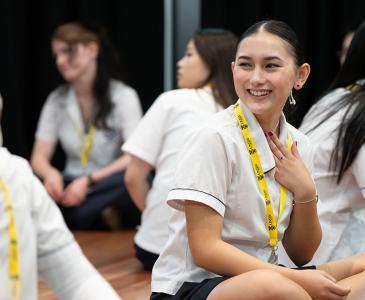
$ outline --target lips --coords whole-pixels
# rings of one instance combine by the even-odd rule
[[[253,96],[258,97],[266,96],[270,94],[273,91],[266,89],[259,89],[261,90],[255,89],[247,89],[248,93]]]

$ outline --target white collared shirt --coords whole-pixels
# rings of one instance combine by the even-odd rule
[[[202,89],[182,89],[165,92],[159,96],[144,116],[131,136],[123,146],[122,150],[131,154],[145,161],[155,168],[156,172],[152,186],[147,195],[146,202],[146,206],[142,214],[142,221],[135,237],[135,243],[140,247],[152,253],[159,254],[168,238],[168,232],[167,223],[172,209],[165,203],[168,192],[173,182],[173,178],[178,154],[185,140],[187,131],[196,126],[209,116],[222,108],[213,99],[211,88],[206,87]]]
[[[0,176],[8,187],[12,205],[17,233],[20,273],[20,300],[33,300],[38,299],[38,273],[42,276],[47,284],[57,295],[59,299],[69,300],[92,299],[105,299],[116,300],[120,298],[110,286],[95,269],[83,254],[66,225],[58,208],[54,202],[48,195],[40,181],[34,176],[28,163],[22,158],[12,155],[4,148],[0,148]],[[9,237],[8,232],[9,218],[6,208],[4,191],[0,190],[0,300],[12,300],[9,288],[9,273],[8,269],[9,261]]]
[[[338,88],[323,98],[312,107],[305,117],[300,129],[302,131],[308,135],[314,148],[314,176],[320,200],[318,204],[318,212],[322,228],[322,242],[311,263],[314,264],[323,263],[346,257],[361,252],[365,251],[365,216],[351,213],[365,208],[365,175],[364,171],[365,161],[365,144],[361,147],[355,159],[350,167],[344,174],[339,185],[337,179],[338,173],[328,169],[332,152],[335,146],[338,131],[342,118],[347,107],[337,112],[318,127],[312,131],[308,131],[324,117],[323,113],[331,109],[336,101],[350,92],[342,88]],[[357,226],[353,226],[356,222]]]
[[[107,118],[107,123],[110,129],[97,129],[90,152],[89,162],[86,168],[81,164],[80,157],[80,152],[86,135],[79,105],[74,91],[72,87],[64,86],[60,87],[51,93],[47,99],[41,113],[36,134],[36,139],[46,141],[54,144],[59,140],[66,155],[66,164],[64,173],[73,177],[91,173],[111,163],[121,155],[121,145],[129,136],[135,128],[142,116],[142,111],[138,96],[135,90],[119,81],[111,80],[110,85],[110,89],[111,101],[114,106],[111,113]]]
[[[170,294],[175,294],[184,282],[199,282],[207,278],[219,276],[198,267],[194,264],[188,244],[186,230],[185,215],[181,212],[184,208],[184,200],[192,200],[200,202],[212,208],[224,218],[222,233],[223,240],[249,254],[267,262],[271,252],[268,234],[265,224],[266,220],[266,211],[265,202],[258,185],[252,167],[251,161],[240,130],[233,113],[233,105],[225,110],[215,115],[206,123],[191,134],[179,157],[173,188],[168,195],[168,203],[177,209],[172,215],[169,225],[171,233],[168,241],[153,269],[152,291]],[[259,154],[273,205],[274,214],[277,218],[279,203],[279,184],[274,180],[275,168],[275,162],[273,156],[263,132],[254,115],[241,103]],[[297,130],[286,122],[283,115],[280,122],[280,140],[286,145],[288,131],[294,141],[298,141],[299,150],[306,165],[311,169],[312,154],[307,138]],[[289,222],[289,217],[292,210],[292,193],[288,192],[287,203],[278,224],[278,236],[280,241]]]

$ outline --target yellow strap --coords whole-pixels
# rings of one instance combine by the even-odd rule
[[[352,84],[351,84],[347,86],[346,87],[347,90],[354,93],[355,92],[356,92],[361,89],[361,85],[360,85],[356,83]]]
[[[249,153],[253,169],[260,189],[263,196],[264,196],[266,208],[266,227],[268,231],[269,237],[269,243],[271,247],[277,246],[278,242],[278,221],[282,214],[286,205],[287,192],[286,188],[280,185],[280,193],[279,208],[278,219],[276,220],[273,209],[272,203],[269,192],[265,177],[256,146],[247,122],[238,100],[234,107],[234,113],[238,122],[240,126],[243,138],[245,142],[246,147]],[[291,144],[292,144],[290,135],[288,133],[287,147],[290,152],[291,150]]]
[[[94,139],[96,131],[96,127],[93,125],[92,125],[89,130],[81,149],[80,156],[81,164],[85,167],[88,165],[90,152]]]
[[[20,276],[19,257],[18,246],[17,233],[14,214],[11,201],[10,193],[8,187],[1,177],[0,179],[0,188],[3,192],[5,196],[6,210],[8,214],[9,220],[8,232],[9,238],[9,277],[11,286],[12,294],[12,299],[16,300],[20,299]]]

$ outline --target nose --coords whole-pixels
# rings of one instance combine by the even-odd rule
[[[251,80],[250,80],[253,85],[260,85],[264,83],[265,82],[265,78],[264,73],[262,69],[258,67],[256,67],[253,71],[252,73]]]
[[[177,65],[176,63],[177,69],[181,68],[184,60],[184,57],[182,57],[179,61],[178,59]]]
[[[66,55],[65,55],[61,53],[60,53],[56,55],[55,60],[57,67],[61,67],[63,65],[67,62],[67,58]]]

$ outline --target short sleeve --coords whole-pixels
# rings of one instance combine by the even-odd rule
[[[58,124],[57,120],[60,113],[60,105],[59,101],[61,100],[56,95],[58,91],[57,90],[49,95],[42,109],[38,123],[36,133],[35,135],[36,139],[42,140],[53,143],[57,143],[56,142],[58,138],[58,134],[57,127],[58,129]]]
[[[173,207],[180,210],[184,209],[184,200],[190,200],[202,203],[212,208],[222,216],[224,216],[227,199],[227,194],[231,180],[231,169],[226,146],[221,136],[215,129],[205,127],[192,131],[189,135],[186,143],[180,152],[173,186],[168,195],[168,204]]]
[[[123,141],[127,140],[134,130],[138,124],[142,117],[142,110],[139,98],[137,92],[132,88],[123,84],[119,83],[113,89],[114,91],[112,95],[113,101],[116,105],[116,111],[115,118],[117,123],[121,130]]]
[[[133,155],[155,167],[161,150],[165,133],[167,113],[162,97],[160,95],[149,109],[141,120],[136,128],[123,146],[122,150]]]
[[[365,175],[364,171],[365,161],[365,145],[363,145],[360,149],[356,157],[356,158],[351,167],[351,170],[359,187],[364,198],[365,198]]]

